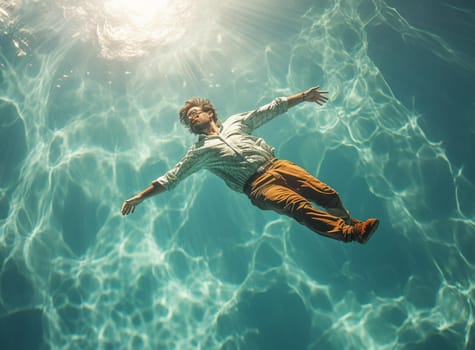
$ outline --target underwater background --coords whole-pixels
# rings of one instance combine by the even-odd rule
[[[475,349],[475,3],[471,0],[255,0],[169,0],[0,0],[0,349]],[[329,90],[329,101],[324,107],[303,103],[255,131],[275,147],[277,156],[297,163],[339,192],[347,208],[358,218],[378,217],[382,224],[368,245],[346,244],[319,236],[288,218],[255,208],[244,195],[229,190],[222,180],[204,170],[188,178],[175,189],[145,201],[130,217],[119,214],[123,201],[146,187],[177,162],[196,138],[179,124],[177,110],[191,96],[209,97],[217,107],[220,118],[256,108],[275,97],[291,95],[317,85]]]

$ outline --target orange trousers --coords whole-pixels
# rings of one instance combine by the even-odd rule
[[[293,218],[316,233],[345,242],[351,240],[351,218],[348,212],[344,207],[337,192],[331,187],[315,178],[306,171],[292,162],[284,160],[275,160],[267,166],[265,171],[260,175],[252,177],[245,186],[244,191],[254,205],[263,210],[272,210]],[[311,201],[326,210],[319,210],[313,207]]]

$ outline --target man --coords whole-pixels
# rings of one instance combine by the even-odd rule
[[[208,99],[193,98],[187,101],[179,112],[180,120],[191,132],[199,135],[199,139],[188,151],[181,161],[172,169],[152,182],[151,186],[123,203],[120,213],[127,215],[134,212],[137,205],[147,198],[173,188],[182,180],[193,173],[204,168],[221,177],[230,188],[236,191],[245,193],[254,205],[263,210],[272,210],[291,217],[318,234],[345,242],[356,241],[360,243],[366,243],[378,227],[379,221],[375,219],[369,219],[363,222],[350,217],[349,213],[344,207],[337,192],[327,185],[315,178],[303,169],[289,161],[275,159],[274,148],[270,146],[262,139],[251,135],[252,131],[301,102],[312,102],[322,105],[327,101],[326,92],[317,86],[292,96],[276,98],[270,103],[252,111],[233,115],[222,123],[217,117],[215,108]],[[325,211],[314,208],[311,202],[323,207]]]

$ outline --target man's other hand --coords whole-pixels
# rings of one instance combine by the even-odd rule
[[[135,196],[125,201],[124,202],[122,206],[121,211],[122,215],[127,215],[132,213],[135,211],[135,207],[143,201],[143,199],[142,198],[138,196]]]
[[[327,90],[318,90],[321,88],[318,86],[311,88],[304,92],[304,101],[310,102],[314,102],[321,106],[322,105],[326,102],[327,102],[328,98],[329,97],[325,96],[328,92]]]

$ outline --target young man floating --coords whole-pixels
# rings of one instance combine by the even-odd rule
[[[262,210],[272,210],[291,217],[311,230],[323,236],[346,242],[354,241],[365,244],[377,229],[379,220],[373,218],[363,221],[351,218],[349,212],[345,209],[337,192],[331,187],[315,178],[302,168],[289,161],[277,159],[274,154],[274,148],[270,146],[261,138],[251,135],[254,130],[290,108],[302,102],[313,102],[321,105],[327,101],[326,92],[317,86],[292,96],[276,98],[270,103],[251,111],[234,115],[222,123],[217,117],[216,110],[209,100],[195,97],[185,102],[179,113],[180,121],[193,133],[199,135],[198,140],[175,167],[152,182],[151,186],[124,202],[121,209],[123,216],[133,213],[137,205],[147,198],[173,188],[183,179],[201,169],[206,169],[222,178],[231,189],[246,194],[253,204]],[[312,206],[311,201],[326,210],[319,210]]]

